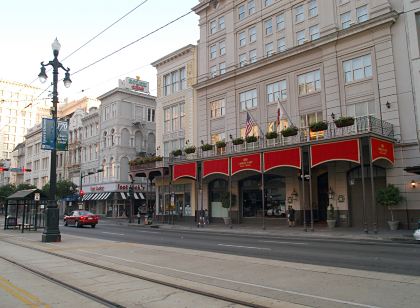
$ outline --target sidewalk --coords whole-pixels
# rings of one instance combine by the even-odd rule
[[[113,223],[123,225],[128,225],[133,227],[156,228],[171,230],[178,230],[194,232],[209,232],[235,234],[263,235],[296,238],[318,238],[336,240],[357,240],[380,241],[394,241],[416,243],[420,243],[420,241],[415,241],[413,236],[414,230],[400,230],[392,231],[385,229],[379,229],[376,235],[371,228],[366,234],[362,228],[348,227],[339,227],[331,229],[323,225],[314,225],[313,232],[309,225],[306,232],[303,226],[290,227],[281,225],[266,225],[265,231],[260,224],[241,224],[239,225],[233,224],[231,229],[229,225],[219,224],[209,224],[202,227],[198,228],[196,224],[178,222],[174,224],[170,224],[154,223],[151,225],[138,224],[136,219],[134,223],[128,223],[128,219],[120,218],[116,219],[110,218],[103,218],[102,221],[109,223]]]

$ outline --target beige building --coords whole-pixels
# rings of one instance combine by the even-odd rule
[[[235,222],[260,221],[265,223],[283,218],[288,205],[296,208],[298,222],[322,223],[327,220],[328,209],[334,208],[335,218],[340,225],[362,226],[367,231],[384,225],[388,219],[388,211],[376,205],[374,196],[379,188],[391,183],[398,185],[408,199],[396,212],[397,219],[404,225],[413,222],[420,209],[414,200],[418,197],[418,191],[407,191],[411,183],[401,169],[408,164],[399,153],[403,148],[412,163],[419,164],[417,135],[411,124],[416,114],[410,84],[405,68],[414,65],[418,52],[418,42],[412,39],[412,64],[407,63],[406,48],[399,48],[406,34],[399,12],[403,9],[398,1],[376,0],[296,0],[292,1],[256,0],[228,1],[204,0],[192,9],[200,16],[200,39],[198,45],[198,82],[195,86],[197,93],[197,145],[201,141],[214,145],[217,141],[226,140],[226,147],[198,152],[198,159],[188,164],[173,163],[175,172],[181,178],[196,175],[204,186],[197,207],[207,209],[211,218],[216,220],[229,214],[222,206],[224,193],[231,190],[236,197],[230,215]],[[257,141],[234,146],[232,140],[244,136],[248,122],[249,134],[257,137]],[[341,117],[353,117],[354,123],[344,128],[335,123]],[[283,136],[283,129],[297,127],[295,137]],[[268,140],[266,133],[274,131],[280,136]],[[416,15],[414,10],[410,18],[414,29]],[[411,37],[418,35],[413,30]],[[318,123],[318,132],[313,123]]]
[[[195,91],[192,86],[196,83],[197,69],[197,48],[193,45],[187,45],[151,63],[157,70],[157,81],[158,87],[156,103],[156,135],[157,155],[163,156],[164,160],[146,168],[142,166],[133,166],[132,170],[136,170],[154,180],[157,188],[156,192],[158,203],[156,207],[156,214],[160,215],[171,212],[184,217],[193,216],[196,210],[190,206],[196,203],[196,181],[189,179],[179,180],[176,185],[168,186],[169,179],[163,176],[169,173],[167,161],[173,151],[197,144],[197,127]]]

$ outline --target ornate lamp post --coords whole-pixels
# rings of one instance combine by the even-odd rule
[[[58,77],[58,69],[60,68],[65,71],[65,77],[63,80],[65,87],[69,88],[72,82],[70,78],[69,68],[65,68],[57,59],[61,45],[56,38],[52,44],[54,59],[46,64],[41,61],[41,70],[38,76],[42,84],[47,80],[46,69],[47,65],[53,67],[53,93],[52,91],[53,96],[52,101],[53,105],[52,112],[52,117],[54,121],[54,148],[51,152],[50,167],[50,199],[46,211],[46,226],[42,235],[42,242],[61,242],[61,236],[59,228],[59,210],[55,199],[56,193],[56,184],[57,180],[56,175],[56,152],[57,130],[57,115],[58,93],[57,89]]]

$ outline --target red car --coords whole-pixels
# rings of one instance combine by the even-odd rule
[[[64,218],[64,225],[66,226],[73,225],[76,227],[81,227],[84,225],[89,225],[93,228],[95,228],[96,224],[98,224],[99,216],[93,214],[87,211],[81,210],[72,211],[70,215],[65,215]]]

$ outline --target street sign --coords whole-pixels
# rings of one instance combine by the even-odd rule
[[[35,193],[34,196],[34,200],[36,201],[40,201],[40,193]]]
[[[83,202],[78,202],[79,211],[80,210],[84,209],[83,208]]]

